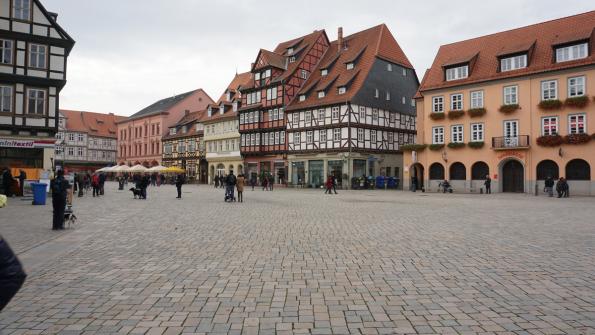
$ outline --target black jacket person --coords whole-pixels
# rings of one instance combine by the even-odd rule
[[[5,307],[21,287],[25,280],[26,275],[18,259],[5,240],[0,235],[0,312]]]
[[[53,212],[53,221],[52,230],[64,229],[64,213],[66,204],[66,200],[68,192],[70,185],[68,181],[64,178],[64,171],[60,169],[57,173],[57,177],[51,181],[52,198]]]

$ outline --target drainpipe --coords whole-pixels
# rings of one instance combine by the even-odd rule
[[[348,174],[347,189],[351,189],[351,180],[352,176],[351,167],[352,166],[351,157],[352,146],[351,145],[351,130],[350,126],[351,112],[351,106],[348,100],[346,103],[348,114],[348,141],[349,139],[348,146],[348,150],[349,148],[347,161],[348,169]]]

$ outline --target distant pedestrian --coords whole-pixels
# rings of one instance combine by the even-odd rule
[[[92,192],[93,197],[99,197],[100,195],[100,182],[99,175],[96,173],[95,172],[91,178],[91,182]]]
[[[26,173],[23,169],[19,170],[19,178],[18,176],[19,182],[20,192],[20,196],[23,196],[24,194],[24,184],[27,177]]]
[[[233,171],[229,171],[231,172],[224,178],[226,188],[225,192],[225,196],[226,200],[233,201],[235,201],[234,190],[237,183],[237,179],[235,175],[234,176]]]
[[[11,197],[13,193],[12,190],[12,185],[14,181],[14,180],[9,167],[5,167],[3,172],[2,175],[2,183],[4,190],[3,189],[4,194],[8,197]]]
[[[219,175],[216,175],[214,178],[214,187],[217,188],[218,188],[219,184]]]
[[[545,181],[545,183],[544,192],[548,194],[549,197],[553,197],[553,193],[554,185],[555,184],[554,179],[550,176],[548,176]]]
[[[485,179],[484,183],[486,190],[486,194],[491,194],[491,179],[489,175],[486,175],[486,179]]]
[[[182,190],[182,186],[185,182],[185,176],[182,174],[178,174],[176,180],[175,184],[177,189],[177,198],[180,199],[181,199]]]
[[[332,194],[332,177],[329,175],[325,183],[325,189],[326,187],[325,194]]]
[[[238,200],[239,202],[243,202],[243,194],[245,183],[245,178],[243,174],[240,174],[237,178],[236,182],[236,186],[238,193]]]
[[[331,175],[332,181],[332,187],[335,195],[336,194],[337,194],[336,188],[337,186],[337,178],[333,175]]]
[[[263,191],[267,191],[268,189],[268,179],[266,175],[267,174],[263,175],[262,179],[262,183]]]
[[[6,241],[0,235],[0,310],[1,312],[18,291],[26,279],[26,275],[20,262]]]
[[[52,230],[59,230],[64,229],[64,214],[66,205],[66,201],[68,190],[71,186],[68,181],[64,177],[64,172],[62,169],[57,171],[57,177],[51,181],[50,187],[52,192],[53,218]]]
[[[556,184],[556,190],[559,198],[565,197],[565,198],[569,196],[569,186],[567,182],[564,177],[560,177],[557,183]]]
[[[141,198],[145,200],[147,199],[147,189],[150,183],[150,177],[146,175],[143,175],[140,179]]]
[[[269,174],[268,178],[269,180],[268,184],[269,186],[269,190],[272,191],[273,191],[274,184],[275,182],[274,178],[272,174]]]
[[[104,187],[106,179],[106,175],[104,173],[100,173],[99,176],[99,186],[100,194],[103,195],[104,195]]]

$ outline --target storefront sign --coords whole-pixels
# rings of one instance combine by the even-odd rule
[[[55,140],[24,140],[16,139],[0,138],[0,147],[21,148],[53,148],[55,144]]]
[[[515,157],[520,159],[524,159],[524,155],[522,152],[518,151],[514,151],[510,150],[512,151],[508,151],[502,152],[499,156],[498,154],[498,159],[500,159],[500,160],[507,157]]]

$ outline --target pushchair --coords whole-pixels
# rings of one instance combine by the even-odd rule
[[[73,204],[73,190],[69,188],[67,195],[66,203],[64,213],[64,226],[68,228],[69,228],[73,227],[77,220],[77,218],[75,214],[74,215]]]
[[[226,186],[225,190],[225,194],[224,201],[227,202],[235,202],[236,200],[234,193],[234,187],[232,186]]]
[[[439,189],[438,191],[442,190],[442,193],[453,193],[453,189],[450,183],[446,180],[445,180],[438,184]]]

